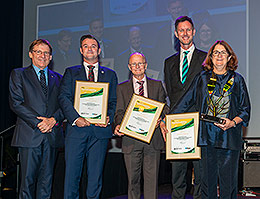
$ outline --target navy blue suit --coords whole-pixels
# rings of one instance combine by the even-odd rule
[[[75,199],[79,197],[79,185],[83,162],[84,158],[87,157],[87,171],[88,177],[87,198],[99,198],[102,185],[102,175],[104,159],[105,158],[108,140],[112,135],[112,130],[110,125],[104,128],[93,125],[82,127],[77,127],[76,125],[72,125],[75,120],[81,116],[78,113],[74,108],[74,97],[76,80],[87,81],[86,72],[83,65],[71,67],[66,69],[62,82],[59,98],[60,105],[68,122],[65,138],[65,156],[66,166],[64,192],[64,198],[68,198]],[[104,67],[99,66],[98,71],[98,82],[108,82],[109,84],[108,108],[107,113],[110,119],[110,123],[112,123],[116,106],[116,87],[118,82],[116,74],[114,71]]]
[[[63,133],[62,129],[60,125],[64,118],[58,103],[58,96],[59,88],[62,76],[55,72],[48,70],[48,97],[45,96],[41,87],[40,82],[32,65],[25,68],[18,68],[13,70],[10,77],[10,86],[9,84],[10,95],[9,100],[11,109],[17,114],[17,121],[12,141],[12,146],[19,147],[22,177],[21,181],[20,198],[35,198],[35,189],[37,199],[45,199],[50,197],[51,191],[53,166],[55,162],[55,148],[63,146],[64,142]],[[41,133],[37,126],[42,121],[36,118],[39,116],[48,117],[46,118],[54,117],[57,122],[50,133]],[[35,153],[31,153],[28,149],[33,149]]]

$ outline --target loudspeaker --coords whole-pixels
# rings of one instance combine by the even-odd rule
[[[243,163],[243,187],[249,187],[247,188],[254,187],[260,187],[260,161],[258,160],[252,161],[254,160],[244,160]]]

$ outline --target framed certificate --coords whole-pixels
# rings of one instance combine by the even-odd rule
[[[168,131],[166,138],[166,158],[167,160],[176,159],[200,159],[201,157],[201,151],[200,147],[197,146],[198,132],[199,122],[199,115],[198,111],[193,113],[188,113],[178,114],[166,115],[166,127]]]
[[[127,108],[124,116],[120,126],[120,130],[119,131],[127,135],[139,140],[149,143],[151,139],[155,129],[157,121],[159,118],[165,104],[151,99],[147,98],[134,94],[133,95],[129,104]]]
[[[109,83],[105,83],[84,81],[80,81],[76,80],[75,92],[74,107],[78,112],[81,117],[83,117],[93,124],[97,123],[106,124],[107,111],[108,101]]]

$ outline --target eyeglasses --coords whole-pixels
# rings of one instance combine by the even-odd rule
[[[135,67],[138,65],[139,67],[143,67],[146,63],[146,62],[141,63],[143,62],[139,62],[137,63],[130,63],[132,64],[129,63],[130,66]]]
[[[228,52],[223,50],[224,51],[220,51],[214,50],[216,51],[213,51],[212,55],[215,57],[219,56],[220,53],[221,55],[222,56],[227,56],[228,54]]]
[[[33,53],[34,51],[37,55],[41,55],[44,54],[46,56],[50,56],[50,52],[44,51],[46,52],[42,52],[41,50],[33,50]]]

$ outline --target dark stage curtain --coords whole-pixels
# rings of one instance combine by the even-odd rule
[[[7,128],[15,124],[16,117],[14,113],[10,110],[8,100],[9,91],[8,90],[9,80],[9,76],[12,69],[18,67],[22,67],[23,45],[23,16],[24,0],[12,0],[10,1],[6,1],[2,2],[0,15],[1,23],[1,29],[0,34],[1,36],[0,41],[1,39],[0,45],[1,43],[0,52],[0,86],[1,84],[0,91],[0,132]]]
[[[18,67],[22,67],[23,45],[23,16],[24,0],[12,0],[8,1],[1,1],[0,12],[0,37],[0,78],[0,132],[2,132],[15,124],[16,118],[15,114],[10,110],[8,100],[9,92],[8,88],[9,84],[9,76],[12,69]],[[3,140],[3,164],[2,166],[7,175],[6,177],[0,179],[1,182],[0,195],[3,198],[15,198],[14,192],[16,187],[16,165],[17,150],[10,146],[12,136],[13,128],[0,135],[1,137],[1,141],[0,146]],[[3,191],[3,187],[8,187],[10,191]]]

